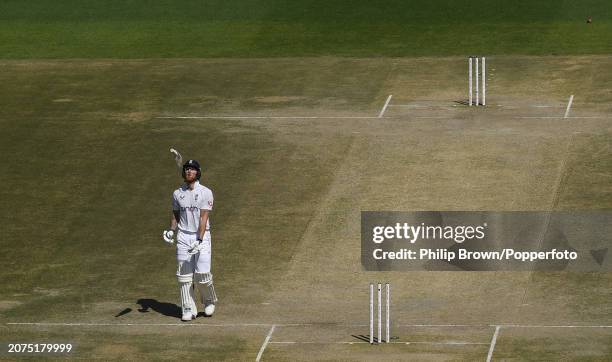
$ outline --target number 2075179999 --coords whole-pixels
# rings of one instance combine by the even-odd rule
[[[12,354],[51,354],[70,353],[73,349],[73,345],[70,343],[7,343],[6,346],[5,353]]]

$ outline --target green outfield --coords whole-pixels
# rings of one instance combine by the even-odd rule
[[[331,55],[364,57],[461,55],[475,53],[498,54],[609,54],[612,50],[612,11],[608,0],[571,1],[567,0],[529,1],[478,0],[468,1],[435,0],[389,1],[306,0],[301,1],[265,0],[147,1],[95,0],[29,1],[25,5],[22,1],[8,0],[0,3],[0,58],[11,59],[50,58],[161,58],[314,56]],[[586,25],[587,16],[593,16],[593,24]]]

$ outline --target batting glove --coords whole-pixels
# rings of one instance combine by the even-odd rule
[[[175,234],[174,230],[170,229],[166,229],[168,230],[164,230],[162,235],[165,242],[172,244],[174,243],[174,238]]]
[[[189,255],[193,255],[197,254],[201,251],[205,249],[207,247],[207,243],[202,241],[203,240],[198,240],[197,242],[192,245],[191,249],[188,250]]]

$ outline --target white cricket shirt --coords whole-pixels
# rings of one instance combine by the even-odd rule
[[[200,218],[200,210],[212,210],[213,204],[213,195],[211,190],[196,181],[193,190],[191,190],[186,183],[173,192],[173,210],[180,210],[180,217],[178,227],[180,230],[188,232],[197,232],[198,230]],[[210,217],[207,221],[206,229],[210,230]]]

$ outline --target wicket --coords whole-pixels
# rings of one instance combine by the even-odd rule
[[[383,342],[388,343],[390,342],[390,284],[386,282],[385,287],[386,300],[385,303],[385,331],[386,337],[383,341],[382,334],[382,284],[377,282],[377,317],[378,323],[376,344]],[[375,322],[374,313],[374,285],[372,282],[369,286],[370,292],[370,331],[369,336],[370,344],[375,344],[374,333],[374,326]]]
[[[468,59],[468,102],[470,107],[472,104],[486,106],[486,57],[470,56]],[[480,92],[479,86],[481,81],[482,83],[482,102],[480,102]],[[473,97],[473,90],[475,90],[475,103]],[[475,74],[475,82],[473,82],[473,74]]]

